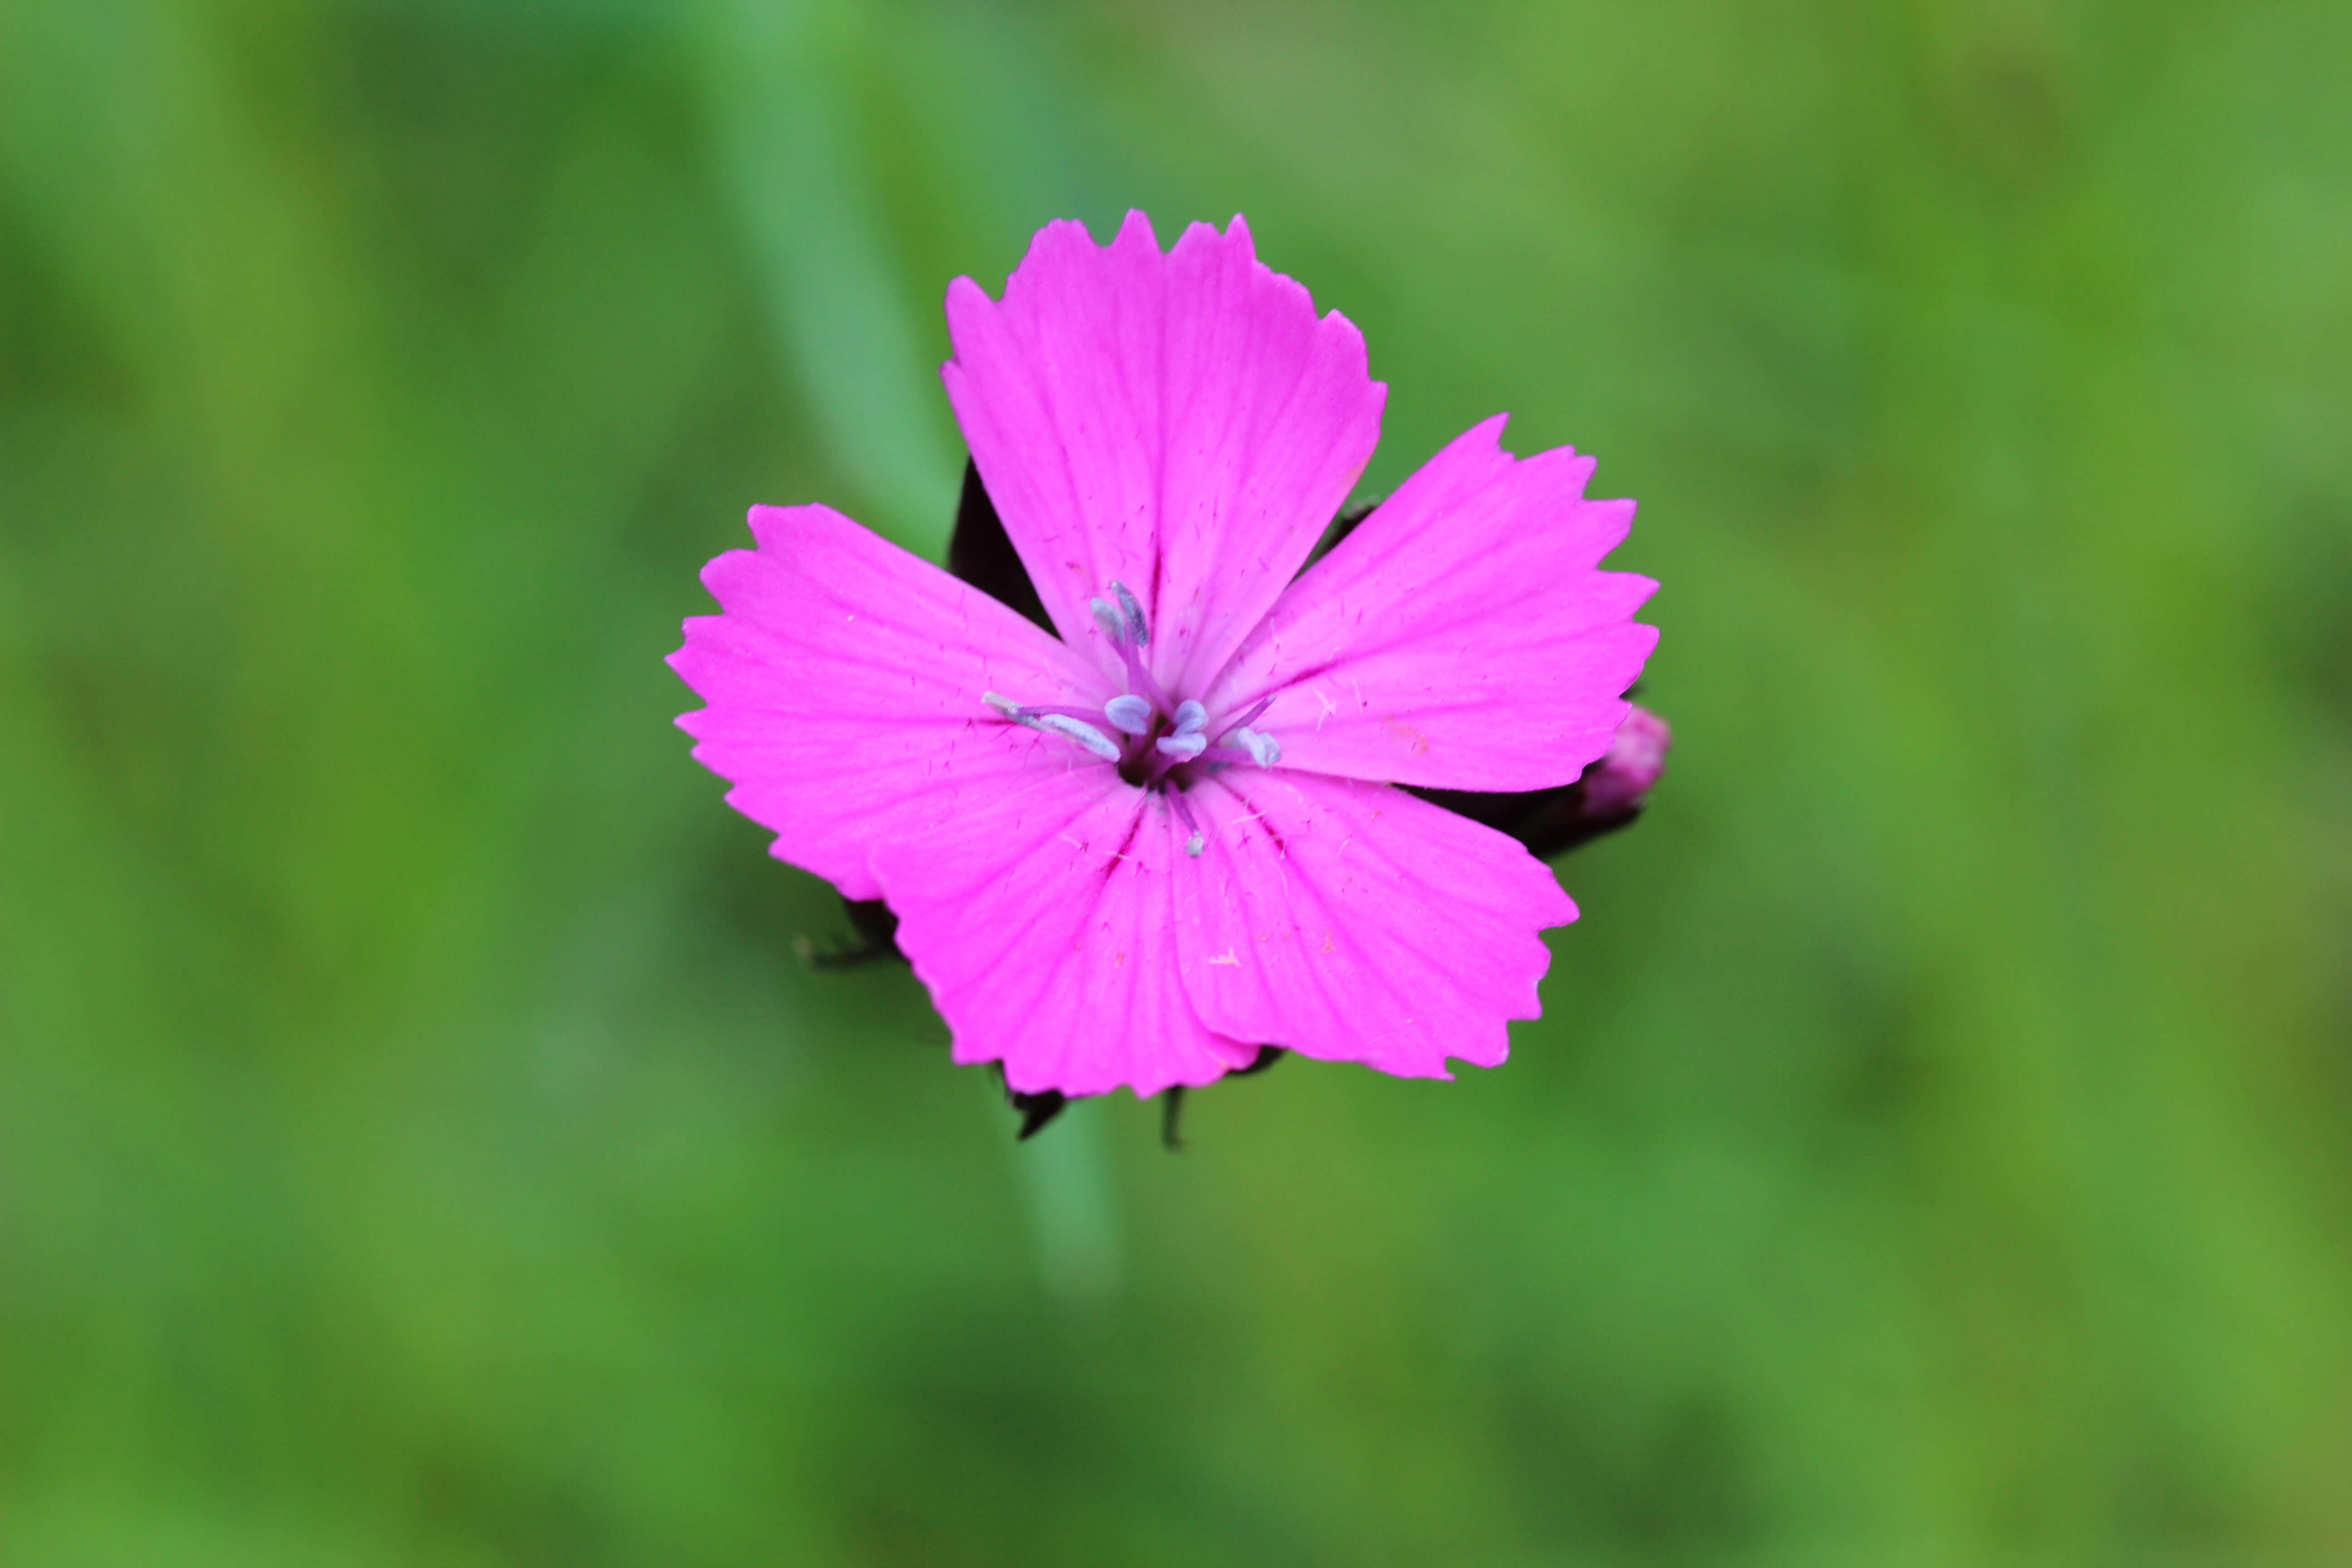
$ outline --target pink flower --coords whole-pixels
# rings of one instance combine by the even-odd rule
[[[1454,439],[1307,572],[1300,569],[1373,453],[1384,399],[1357,328],[1256,259],[1245,223],[1193,226],[1164,255],[1141,213],[1105,247],[1072,221],[1042,229],[997,302],[967,278],[950,286],[948,393],[975,462],[1057,636],[822,505],[751,510],[755,550],[722,553],[702,574],[724,613],[689,620],[673,667],[709,705],[679,720],[738,809],[776,834],[772,852],[898,916],[897,939],[950,1026],[959,1063],[999,1062],[1013,1090],[1072,1095],[1202,1084],[1252,1063],[1262,1043],[1414,1077],[1505,1059],[1507,1019],[1534,1017],[1549,952],[1538,933],[1577,914],[1548,868],[1508,836],[1394,786],[1508,793],[1567,786],[1612,746],[1656,632],[1629,618],[1656,584],[1597,564],[1626,535],[1633,503],[1582,498],[1593,461],[1564,447],[1520,460],[1500,449],[1500,415]]]

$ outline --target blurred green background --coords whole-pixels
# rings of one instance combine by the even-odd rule
[[[2352,1562],[2352,7],[2332,4],[1119,4],[0,0],[0,1564],[2312,1564]],[[750,502],[829,500],[920,550],[941,546],[962,454],[936,382],[948,278],[1001,281],[1043,219],[1076,215],[1104,237],[1130,204],[1160,225],[1248,213],[1265,257],[1362,325],[1391,399],[1374,490],[1498,406],[1520,451],[1573,441],[1643,510],[1619,563],[1662,578],[1648,696],[1677,726],[1675,763],[1643,824],[1562,864],[1582,908],[1507,1068],[1441,1086],[1299,1062],[1193,1097],[1184,1154],[1160,1152],[1152,1105],[1089,1103],[1029,1146],[903,971],[811,973],[792,942],[846,932],[828,889],[772,861],[669,723],[690,698],[661,664]]]

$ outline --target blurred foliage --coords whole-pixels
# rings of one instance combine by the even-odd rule
[[[2328,1563],[2352,1554],[2352,8],[2332,4],[1130,4],[571,0],[0,0],[0,1563],[26,1564],[1321,1563]],[[1522,452],[1573,440],[1643,511],[1620,562],[1664,579],[1648,696],[1677,726],[1675,765],[1645,822],[1562,866],[1582,907],[1509,1067],[1443,1086],[1301,1062],[1194,1096],[1181,1157],[1131,1099],[1088,1105],[1026,1147],[903,972],[811,974],[791,943],[842,930],[828,889],[772,862],[668,722],[689,699],[659,662],[750,502],[830,499],[921,549],[941,543],[962,453],[934,380],[950,276],[997,284],[1049,216],[1108,226],[1133,204],[1161,226],[1247,211],[1265,257],[1363,325],[1392,400],[1374,489],[1499,405]]]

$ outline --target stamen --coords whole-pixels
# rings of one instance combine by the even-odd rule
[[[1154,711],[1151,704],[1143,697],[1129,694],[1114,698],[1105,704],[1103,711],[1112,725],[1129,735],[1140,736],[1150,732]]]
[[[1080,716],[1086,710],[1025,707],[992,691],[983,693],[983,700],[1000,714],[1030,728],[1057,734],[1075,742],[1103,760],[1118,763],[1123,757],[1119,747],[1094,725]]]
[[[1154,711],[1165,710],[1169,705],[1166,694],[1139,658],[1138,651],[1149,643],[1149,627],[1140,605],[1125,584],[1114,581],[1111,586],[1118,603],[1098,596],[1089,599],[1089,608],[1098,628],[1119,654],[1126,669],[1130,692],[1143,697]],[[1140,735],[1144,731],[1129,731]]]
[[[1199,858],[1204,847],[1205,837],[1182,790],[1166,792],[1166,796],[1189,833],[1184,851],[1189,857]]]
[[[1123,583],[1114,580],[1110,585],[1125,615],[1134,645],[1139,647],[1149,646],[1150,639],[1148,625],[1140,604]]]
[[[1068,705],[1046,704],[1031,705],[1015,703],[998,693],[983,693],[983,700],[1005,717],[1025,725],[1043,716],[1058,714],[1079,720],[1091,721],[1097,712],[1096,709]]]
[[[1024,721],[1047,715],[1061,715],[1091,722],[1100,710],[1092,708],[1069,705],[1049,704],[1023,705],[1016,717]]]
[[[1235,731],[1233,737],[1246,750],[1259,767],[1271,767],[1280,761],[1281,752],[1278,742],[1274,737],[1244,727]]]
[[[1235,730],[1252,725],[1268,710],[1276,700],[1276,695],[1269,695],[1259,701],[1246,713],[1237,720],[1229,722],[1223,726],[1223,733],[1229,737]]]
[[[1135,644],[1121,642],[1118,646],[1124,663],[1129,683],[1133,691],[1143,696],[1155,711],[1163,710],[1169,706],[1166,693],[1139,658]]]
[[[1157,749],[1161,754],[1179,762],[1190,761],[1197,757],[1208,747],[1207,736],[1195,731],[1188,733],[1177,733],[1160,737],[1155,743]]]
[[[1199,700],[1188,699],[1179,704],[1173,712],[1173,731],[1179,735],[1189,735],[1204,730],[1207,720],[1206,709]]]
[[[1034,727],[1057,733],[1074,742],[1103,760],[1116,763],[1121,758],[1119,747],[1098,729],[1083,720],[1058,713],[1048,713],[1024,720]]]

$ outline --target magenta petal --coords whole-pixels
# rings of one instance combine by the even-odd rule
[[[1310,1057],[1359,1061],[1399,1076],[1447,1078],[1446,1058],[1498,1066],[1507,1054],[1507,1019],[1538,1016],[1538,984],[1550,956],[1538,931],[1573,921],[1577,911],[1549,869],[1509,837],[1385,784],[1236,767],[1192,794],[1208,841],[1193,879],[1178,879],[1178,944],[1185,984],[1202,1020],[1225,1036],[1284,1046]]]
[[[1110,776],[1068,743],[1005,721],[982,700],[992,689],[1024,702],[1098,704],[1110,694],[1097,671],[1022,616],[826,507],[753,508],[750,521],[759,548],[719,555],[702,575],[724,614],[687,620],[685,646],[668,662],[709,706],[681,717],[698,760],[733,784],[728,803],[777,834],[772,853],[826,878],[854,900],[879,896],[866,857],[874,846],[955,819],[981,797],[992,799],[1079,764]]]
[[[942,372],[958,419],[1004,525],[1063,637],[1117,666],[1095,631],[1087,603],[1121,580],[1140,598],[1151,623],[1151,671],[1171,689],[1199,690],[1273,604],[1351,489],[1376,446],[1386,387],[1370,380],[1362,335],[1337,311],[1318,319],[1306,289],[1257,261],[1247,226],[1237,216],[1223,234],[1197,224],[1164,256],[1144,215],[1130,212],[1113,245],[1098,248],[1081,224],[1057,221],[1042,229],[997,303],[968,278],[951,284],[946,305],[955,357]]]
[[[957,1063],[1002,1061],[1007,1083],[1019,1091],[1092,1095],[1124,1087],[1147,1096],[1174,1084],[1203,1084],[1253,1060],[1255,1046],[1218,1035],[1200,1023],[1177,972],[1172,915],[1174,887],[1198,874],[1166,799],[1121,782],[1110,768],[1095,767],[1059,775],[969,812],[936,833],[885,847],[874,858],[883,893],[900,920],[896,939],[951,1028]]]
[[[1564,447],[1519,460],[1500,448],[1501,415],[1456,437],[1285,594],[1226,668],[1207,705],[1217,715],[1244,711],[1269,692],[1278,694],[1257,727],[1278,739],[1286,768],[1465,791],[1521,791],[1569,783],[1608,749],[1629,707],[1622,698],[1655,644],[1656,630],[1629,619],[1657,586],[1650,578],[1596,569],[1630,527],[1633,502],[1582,499],[1593,461]]]

